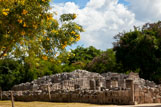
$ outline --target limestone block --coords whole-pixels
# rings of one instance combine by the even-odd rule
[[[145,99],[144,103],[153,103],[153,101],[152,96],[151,96],[147,93],[145,93]]]
[[[111,87],[113,88],[118,87],[118,81],[116,80],[112,80],[111,83]]]

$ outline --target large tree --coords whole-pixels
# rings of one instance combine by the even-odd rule
[[[61,21],[57,21],[57,20],[53,18],[56,13],[50,11],[51,8],[49,4],[50,0],[0,0],[0,58],[2,58],[8,56],[13,56],[18,58],[21,56],[37,57],[41,58],[45,60],[53,60],[57,51],[63,50],[67,46],[72,44],[76,42],[80,39],[80,32],[83,31],[82,26],[81,26],[76,23],[72,21],[76,18],[76,14],[67,14],[61,15],[60,20]],[[61,24],[57,23],[60,22]]]
[[[161,22],[159,21],[160,22],[150,24],[150,23],[145,24],[142,28],[137,28],[135,27],[134,31],[132,31],[125,33],[121,33],[116,36],[117,42],[114,43],[114,49],[116,52],[116,56],[117,62],[122,64],[125,72],[129,70],[135,71],[136,70],[140,70],[140,76],[146,79],[148,79],[153,80],[157,82],[161,82]]]

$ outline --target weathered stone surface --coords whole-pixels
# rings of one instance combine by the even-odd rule
[[[82,102],[86,103],[107,104],[120,104],[153,103],[160,103],[161,101],[161,85],[156,85],[154,82],[146,80],[139,78],[138,74],[134,73],[130,73],[129,75],[108,72],[103,74],[93,73],[83,70],[76,70],[74,71],[69,73],[65,73],[57,74],[49,76],[45,76],[31,82],[24,83],[17,85],[15,85],[12,89],[14,96],[15,100],[22,101],[44,101],[65,102]],[[4,92],[0,92],[1,94],[1,98],[4,100],[10,99],[10,92],[8,91],[2,91]]]

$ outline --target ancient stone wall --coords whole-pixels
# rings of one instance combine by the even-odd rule
[[[131,90],[120,90],[116,91],[108,90],[101,91],[87,90],[81,91],[83,90],[72,91],[68,91],[58,90],[56,91],[51,91],[51,100],[49,99],[48,92],[34,91],[15,91],[14,93],[13,91],[15,100],[20,101],[45,101],[62,102],[80,102],[87,103],[104,104],[129,104],[130,100],[130,96],[129,91]],[[6,100],[10,98],[10,93],[4,91],[3,94],[3,99]]]
[[[103,74],[93,73],[83,70],[77,70],[70,73],[54,74],[56,75],[46,76],[39,78],[31,82],[24,83],[14,86],[12,90],[14,95],[15,100],[20,101],[43,101],[64,102],[81,102],[85,103],[106,104],[134,104],[139,103],[137,104],[146,103],[160,103],[161,101],[161,86],[157,85],[153,82],[142,79],[136,74],[134,73],[130,73],[129,75],[114,73],[107,73]],[[5,100],[10,99],[10,92],[8,91],[3,91],[2,94],[2,99]]]

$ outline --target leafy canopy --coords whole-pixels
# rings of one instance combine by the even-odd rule
[[[52,9],[49,4],[50,0],[0,0],[0,58],[8,56],[13,56],[18,58],[21,56],[37,57],[41,58],[45,60],[53,60],[56,53],[58,51],[65,49],[65,47],[74,43],[80,40],[80,32],[82,32],[83,31],[82,26],[72,21],[76,18],[76,14],[65,14],[60,17],[60,21],[61,25],[57,20],[53,18],[56,13],[52,12],[51,14],[50,9]]]
[[[96,47],[90,46],[86,48],[82,47],[83,46],[78,46],[76,49],[72,50],[71,49],[71,54],[73,54],[69,57],[68,62],[69,60],[69,65],[73,63],[80,62],[84,62],[86,64],[89,62],[95,57],[101,54],[101,50],[94,48]]]
[[[156,23],[148,23],[144,25],[141,29],[135,28],[134,31],[129,32],[125,33],[121,33],[116,36],[117,41],[114,46],[114,50],[116,51],[116,56],[117,62],[122,64],[123,66],[124,71],[132,70],[134,71],[140,69],[140,76],[146,79],[153,80],[157,82],[161,82],[161,23],[160,21]]]

